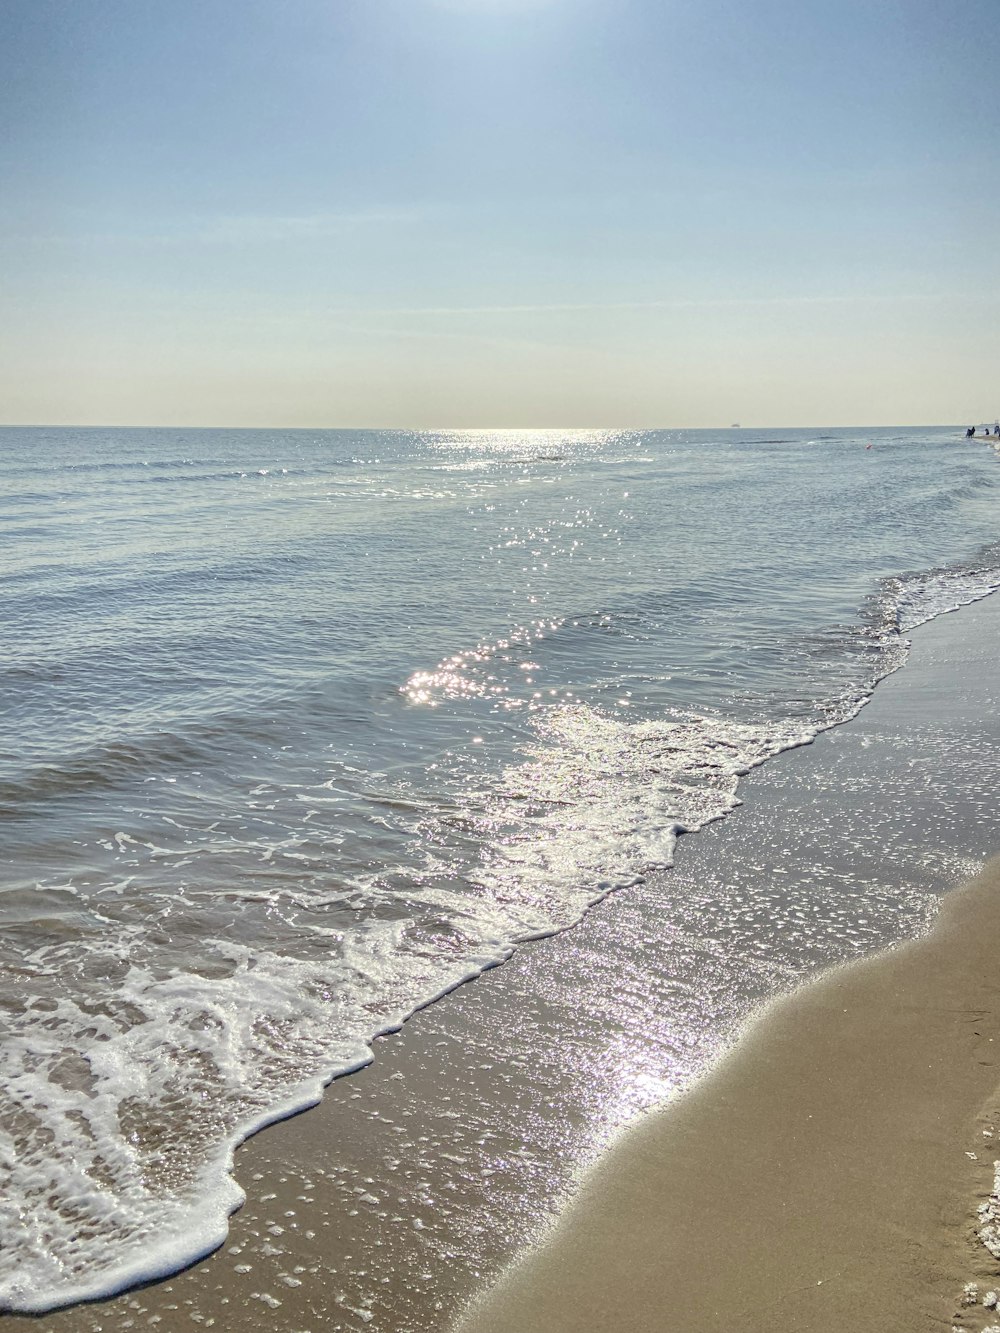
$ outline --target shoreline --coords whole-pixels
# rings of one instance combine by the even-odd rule
[[[373,1065],[328,1087],[319,1108],[268,1128],[237,1151],[235,1179],[249,1194],[222,1249],[182,1273],[110,1299],[37,1316],[5,1316],[12,1331],[28,1318],[36,1333],[112,1333],[149,1324],[174,1330],[181,1320],[227,1328],[262,1315],[287,1333],[329,1333],[369,1327],[384,1333],[439,1333],[541,1237],[624,1127],[711,1066],[756,1009],[844,956],[834,908],[840,897],[863,894],[867,924],[850,928],[849,949],[866,956],[925,928],[943,894],[970,875],[994,847],[991,792],[1000,784],[1000,723],[986,735],[984,703],[1000,638],[1000,598],[990,598],[918,628],[914,653],[857,717],[754,771],[741,785],[742,808],[680,843],[675,867],[601,903],[573,931],[520,948],[511,961],[414,1016],[399,1034],[377,1040]],[[794,882],[808,917],[798,954],[773,938],[748,960],[733,946],[706,953],[699,937],[707,911],[753,906],[760,914]],[[712,978],[713,1013],[679,1010],[672,1028],[662,1022],[665,983],[675,990]]]
[[[931,934],[876,958],[849,964],[767,1007],[724,1060],[675,1104],[632,1128],[600,1162],[542,1249],[514,1269],[458,1326],[461,1333],[567,1333],[610,1328],[793,1329],[808,1333],[850,1328],[905,1333],[948,1326],[979,1331],[998,1320],[981,1298],[1000,1285],[1000,1268],[975,1239],[976,1206],[990,1197],[1000,1121],[1000,996],[997,955],[1000,938],[1000,855],[972,882],[946,898]],[[980,1300],[963,1304],[963,1285],[974,1281]]]
[[[678,1328],[819,1333],[846,1327],[892,1333],[997,1329],[1000,1284],[1000,977],[1000,855],[992,856],[980,873],[945,896],[928,933],[868,958],[832,969],[761,1008],[726,1056],[675,1101],[630,1126],[592,1170],[541,1243],[508,1268],[494,1287],[476,1296],[452,1327],[452,1333],[580,1333]],[[937,690],[952,690],[954,710],[996,706],[988,640],[977,664],[966,639],[952,681],[938,681]],[[998,624],[995,598],[978,619]],[[909,703],[914,716],[928,702],[926,692]]]

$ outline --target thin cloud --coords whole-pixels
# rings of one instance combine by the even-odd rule
[[[535,303],[494,305],[344,308],[331,308],[325,313],[338,315],[362,313],[367,316],[462,316],[630,311],[811,305],[842,305],[949,300],[966,300],[965,294],[934,293],[884,294],[880,295],[811,295],[764,297],[699,298],[665,300],[562,303]]]
[[[341,233],[346,229],[372,225],[408,225],[424,218],[425,213],[411,209],[380,209],[376,208],[307,214],[269,215],[238,215],[217,217],[185,234],[190,238],[210,242],[293,240],[318,239]]]
[[[266,215],[228,215],[180,218],[167,230],[145,231],[139,228],[110,228],[84,223],[77,230],[50,232],[9,230],[7,238],[34,246],[53,245],[72,247],[122,246],[135,247],[211,246],[222,245],[305,242],[341,236],[346,232],[372,226],[409,226],[426,219],[428,213],[415,209],[370,208],[306,214]]]

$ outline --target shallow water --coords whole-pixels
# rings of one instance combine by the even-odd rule
[[[166,1270],[216,1244],[241,1193],[227,1174],[230,1147],[252,1127],[315,1098],[324,1079],[367,1060],[370,1037],[509,952],[515,941],[566,927],[596,898],[669,861],[678,829],[694,830],[732,810],[741,773],[854,713],[879,679],[905,658],[905,628],[1000,585],[1000,558],[993,547],[996,456],[954,431],[368,433],[4,430],[5,634],[1,661],[8,721],[0,773],[5,829],[1,998],[7,1032],[0,1075],[3,1250],[0,1303],[38,1310]],[[815,946],[808,921],[782,922],[780,901],[740,923],[742,949],[785,925],[804,952]],[[711,1022],[712,996],[694,980],[682,999],[694,1025]],[[851,952],[864,895],[833,926]]]

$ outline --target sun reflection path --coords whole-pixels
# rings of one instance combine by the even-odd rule
[[[414,672],[400,688],[400,693],[413,705],[435,707],[446,701],[488,698],[503,700],[502,707],[509,709],[538,707],[543,691],[535,691],[528,697],[519,697],[511,691],[519,686],[529,686],[535,683],[534,672],[541,670],[541,664],[526,654],[532,646],[564,625],[565,620],[538,620],[492,642],[484,642],[471,649],[456,653],[444,659],[432,670]],[[518,674],[505,678],[501,668],[512,666]],[[494,665],[498,670],[485,670]]]
[[[528,462],[563,461],[572,456],[597,451],[618,440],[640,434],[632,431],[593,429],[522,428],[518,429],[460,429],[421,432],[422,441],[461,453],[495,455],[500,462],[523,461]]]

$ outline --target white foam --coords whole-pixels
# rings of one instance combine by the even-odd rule
[[[1000,1161],[995,1161],[993,1188],[988,1201],[979,1207],[979,1221],[977,1231],[980,1240],[994,1258],[1000,1259]]]
[[[234,952],[245,965],[223,983],[188,975],[160,979],[133,967],[117,998],[118,1015],[94,1015],[67,998],[39,1013],[30,1008],[3,1050],[3,1093],[19,1110],[22,1121],[0,1131],[0,1162],[7,1180],[0,1210],[6,1244],[0,1255],[0,1307],[37,1313],[164,1275],[214,1249],[225,1238],[228,1216],[245,1198],[231,1175],[233,1149],[255,1130],[319,1101],[325,1074],[302,1079],[281,1063],[280,1024],[317,1027],[302,994],[302,968],[257,954],[222,946],[219,953]],[[355,1041],[330,1051],[343,1073],[371,1059],[366,1045]],[[66,1082],[67,1055],[76,1049],[80,1066]],[[142,1104],[134,1123],[127,1120],[130,1104]],[[263,1045],[264,1067],[253,1068]]]
[[[1000,588],[1000,568],[995,553],[990,553],[976,566],[934,570],[910,575],[889,582],[897,604],[897,614],[900,631],[907,632],[941,615],[980,600]]]
[[[735,804],[738,776],[779,750],[811,738],[805,730],[756,727],[681,714],[663,723],[629,724],[578,704],[551,713],[526,760],[503,773],[502,794],[486,789],[469,802],[464,883],[455,882],[456,863],[419,889],[423,906],[436,921],[450,923],[454,948],[442,950],[416,918],[361,920],[351,928],[310,925],[327,947],[319,962],[220,937],[203,939],[189,969],[164,969],[138,924],[87,941],[44,945],[24,959],[33,971],[37,998],[11,1019],[11,1036],[0,1057],[0,1087],[7,1102],[0,1132],[0,1163],[7,1179],[0,1211],[8,1243],[0,1252],[0,1308],[36,1313],[158,1277],[207,1253],[224,1239],[227,1217],[244,1197],[231,1175],[234,1149],[250,1132],[316,1102],[324,1081],[367,1063],[373,1037],[398,1028],[412,1012],[508,957],[516,942],[566,928],[593,902],[672,858],[678,834],[724,815]],[[90,970],[118,981],[77,1000],[60,980],[83,946]],[[178,929],[198,894],[172,896],[169,909]],[[400,817],[426,819],[426,810],[404,800]],[[99,900],[121,910],[119,893]],[[334,909],[345,893],[329,893]]]

